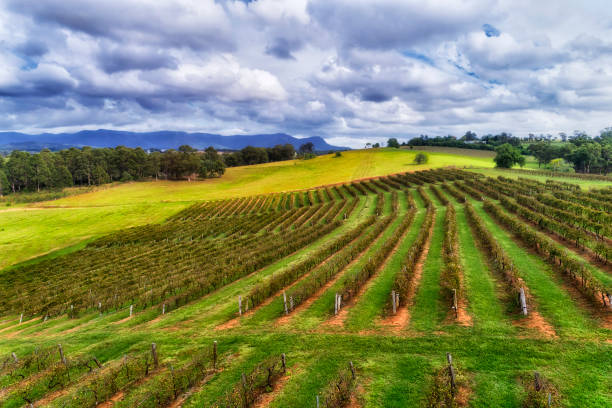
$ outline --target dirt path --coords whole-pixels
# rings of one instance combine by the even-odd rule
[[[263,408],[268,407],[273,400],[278,396],[288,381],[291,375],[286,374],[277,380],[272,386],[272,391],[265,393],[261,394],[258,399],[254,404],[254,408]]]
[[[467,306],[467,300],[465,296],[461,296],[458,301],[457,315],[455,320],[459,325],[468,327],[473,325],[473,321],[472,316],[468,313]],[[461,283],[463,284],[463,275],[461,272]],[[465,290],[462,292],[465,293]]]
[[[123,400],[123,399],[125,395],[124,391],[120,390],[106,401],[102,403],[98,404],[96,408],[108,408],[112,407],[115,403],[120,401]]]
[[[514,323],[518,326],[535,330],[543,335],[548,338],[556,338],[558,337],[552,325],[549,324],[541,315],[537,310],[529,310],[528,317],[527,315]]]

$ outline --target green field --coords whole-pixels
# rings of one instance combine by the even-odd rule
[[[50,202],[12,208],[0,213],[4,266],[68,245],[75,247],[0,273],[0,368],[12,360],[12,351],[23,361],[35,348],[52,350],[53,360],[58,361],[57,344],[61,343],[71,367],[66,378],[62,362],[43,369],[0,370],[0,406],[21,407],[30,399],[38,406],[82,406],[92,389],[111,391],[112,402],[104,406],[232,406],[227,400],[233,389],[239,399],[253,390],[258,407],[315,407],[317,394],[323,403],[350,360],[356,366],[356,381],[349,386],[351,401],[339,406],[384,407],[433,407],[434,377],[446,363],[446,352],[452,353],[459,391],[453,406],[496,407],[545,406],[526,403],[535,370],[545,381],[544,391],[531,395],[545,400],[550,391],[552,407],[606,407],[612,405],[612,314],[589,298],[541,254],[523,242],[466,192],[472,183],[486,194],[487,179],[471,181],[474,173],[449,170],[416,173],[348,187],[302,191],[312,187],[383,175],[421,170],[410,163],[416,151],[382,149],[344,153],[340,159],[327,156],[311,160],[228,169],[227,175],[217,180],[189,183],[154,182],[132,183]],[[445,182],[472,205],[476,214],[512,262],[528,293],[529,317],[521,316],[507,284],[491,262],[467,216],[466,207],[445,189],[437,198],[428,186]],[[446,261],[441,255],[447,208],[442,201],[447,199],[456,210],[457,244],[463,288],[460,308],[471,317],[467,323],[456,321],[443,292],[442,271]],[[387,309],[391,290],[402,269],[423,225],[429,199],[436,210],[431,235],[410,291],[402,292],[397,319]],[[491,158],[430,151],[430,167],[460,166],[492,167]],[[596,281],[609,288],[610,268],[577,255],[570,244],[563,250],[584,263]],[[214,371],[206,353],[205,370],[188,371],[203,349],[208,351],[217,340],[220,369]],[[149,350],[153,341],[157,346],[161,366],[144,374],[136,361]],[[287,357],[287,371],[275,375],[271,387],[265,384],[272,363],[283,352]],[[282,292],[295,297],[296,307],[284,318]],[[347,294],[339,316],[334,316],[333,299],[337,293]],[[509,184],[510,198],[529,190],[527,186]],[[595,187],[607,184],[564,178],[558,180]],[[252,309],[238,317],[238,295]],[[413,211],[414,215],[404,234],[397,233],[403,220]],[[100,369],[79,364],[93,356],[103,365]],[[109,235],[97,242],[92,239],[138,224],[145,226]],[[116,390],[100,379],[112,371]],[[287,280],[266,292],[255,290],[269,287],[287,273]],[[191,207],[193,201],[235,198]],[[253,310],[254,293],[267,293]],[[134,360],[129,376],[126,355]],[[154,393],[167,399],[146,400]],[[590,205],[607,205],[594,197]],[[240,385],[245,372],[249,387]],[[259,195],[300,190],[289,194]]]
[[[482,158],[431,152],[429,164],[419,166],[412,164],[416,152],[394,149],[372,149],[346,152],[339,158],[327,155],[308,160],[296,160],[258,165],[228,168],[223,178],[195,182],[179,181],[158,181],[126,183],[48,202],[0,208],[0,268],[46,253],[75,244],[85,239],[102,235],[117,229],[160,221],[197,200],[213,200],[301,189],[393,173],[449,166],[492,167],[492,161]]]

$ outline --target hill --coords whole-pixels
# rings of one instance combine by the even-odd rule
[[[301,144],[312,142],[316,151],[326,151],[347,150],[347,147],[335,146],[329,144],[322,138],[318,136],[303,138],[297,138],[283,133],[269,134],[239,135],[223,136],[218,134],[200,133],[191,133],[176,131],[134,132],[101,129],[97,130],[86,130],[74,133],[62,133],[56,134],[46,133],[33,135],[14,132],[0,132],[0,150],[17,150],[38,151],[44,148],[57,149],[86,146],[97,147],[115,147],[119,145],[130,147],[141,147],[145,149],[166,149],[175,148],[185,144],[201,149],[211,146],[217,149],[226,150],[239,150],[249,145],[257,147],[272,147],[278,144],[292,144],[297,151]]]
[[[318,399],[321,407],[533,407],[610,406],[612,326],[610,265],[593,255],[610,249],[593,232],[610,239],[610,189],[588,190],[556,181],[541,183],[528,179],[488,178],[458,168],[404,172],[336,186],[194,203],[160,223],[121,230],[105,235],[74,252],[0,272],[0,404],[4,407],[40,406],[51,407],[313,407]],[[581,241],[581,248],[562,238],[569,231]],[[594,215],[578,230],[575,226],[585,212]],[[374,152],[387,161],[398,153]]]
[[[181,181],[155,181],[118,184],[98,189],[92,192],[68,197],[53,201],[22,206],[0,208],[0,248],[0,268],[32,257],[79,243],[83,240],[120,229],[149,222],[160,222],[165,218],[196,201],[228,198],[309,188],[404,171],[411,171],[455,165],[460,166],[493,167],[491,159],[470,157],[453,154],[430,152],[429,164],[419,166],[412,164],[416,151],[385,149],[356,150],[343,152],[341,157],[335,158],[333,154],[323,155],[310,160],[295,160],[229,168],[222,178],[193,182]]]

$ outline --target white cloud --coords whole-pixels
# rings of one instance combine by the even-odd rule
[[[524,0],[349,1],[299,0],[259,0],[255,2],[199,0],[111,0],[103,2],[92,0],[9,0],[0,4],[0,111],[0,129],[54,131],[83,128],[108,127],[142,130],[169,128],[229,133],[270,132],[281,131],[303,135],[321,135],[341,140],[344,146],[351,137],[360,146],[365,139],[418,134],[463,134],[468,128],[480,133],[510,131],[514,133],[570,131],[577,128],[594,132],[611,124],[608,114],[612,106],[612,10],[604,0],[578,4],[569,0],[535,2]],[[482,28],[486,23],[498,29],[499,36],[487,37]]]

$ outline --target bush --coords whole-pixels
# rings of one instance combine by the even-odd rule
[[[121,176],[121,177],[120,181],[123,182],[133,181],[133,177],[132,176],[129,172],[125,171],[124,171]]]
[[[428,154],[420,152],[415,156],[414,161],[414,163],[418,165],[420,165],[428,163],[429,159],[429,158]]]

